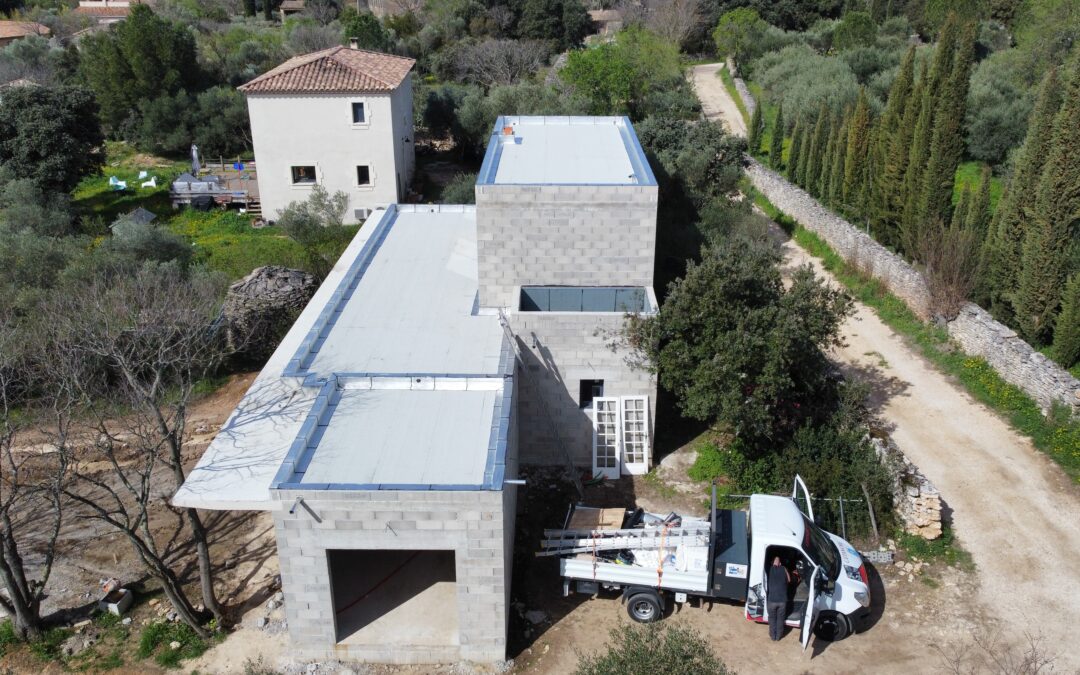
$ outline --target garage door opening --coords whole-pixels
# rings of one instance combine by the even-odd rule
[[[458,610],[454,551],[332,550],[327,552],[331,575],[338,644],[358,645],[445,646],[459,644]]]

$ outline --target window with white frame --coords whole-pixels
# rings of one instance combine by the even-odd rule
[[[357,187],[363,187],[372,185],[370,165],[359,165],[356,167],[357,173]]]
[[[351,106],[352,108],[352,124],[367,124],[367,118],[365,104],[362,102],[352,102]]]
[[[316,166],[306,165],[291,166],[291,173],[292,183],[296,185],[313,184],[317,182],[316,175]]]

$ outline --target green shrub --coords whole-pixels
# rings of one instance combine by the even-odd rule
[[[905,551],[908,556],[929,562],[940,561],[950,566],[954,566],[966,569],[973,569],[974,565],[970,553],[960,547],[950,526],[946,525],[943,529],[942,536],[937,539],[929,541],[920,536],[906,533],[901,531],[896,533],[896,542],[899,548]]]
[[[50,662],[58,660],[61,655],[60,649],[62,644],[69,636],[70,632],[66,629],[57,627],[46,630],[40,639],[29,643],[29,647],[32,654],[38,659],[45,662]]]
[[[11,647],[19,642],[18,636],[16,634],[13,622],[9,619],[0,622],[0,656],[3,656]]]
[[[710,644],[701,634],[690,628],[678,625],[666,626],[662,624],[634,625],[625,624],[610,631],[610,641],[607,651],[602,654],[580,656],[574,675],[634,675],[652,673],[669,673],[683,675],[726,675],[731,672],[715,654]]]
[[[210,646],[207,641],[199,637],[191,627],[183,623],[156,622],[145,627],[140,636],[137,655],[141,660],[154,656],[155,662],[166,668],[177,667],[182,660],[196,658],[202,655]],[[174,650],[170,647],[171,642],[180,642],[180,647]]]
[[[474,173],[457,173],[443,189],[440,202],[447,204],[475,204],[475,187],[477,175]]]

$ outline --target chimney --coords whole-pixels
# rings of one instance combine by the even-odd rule
[[[359,43],[357,37],[349,37],[349,44],[351,49],[355,50],[359,49]]]

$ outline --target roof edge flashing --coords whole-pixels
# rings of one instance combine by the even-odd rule
[[[658,185],[630,119],[626,116],[519,116],[503,115],[496,119],[476,182],[476,186],[508,185],[597,186],[622,187],[626,186],[653,187]],[[633,170],[633,180],[584,182],[580,181],[511,182],[497,180],[497,176],[503,148],[509,145],[520,145],[523,138],[518,132],[518,128],[531,125],[585,126],[590,125],[613,125],[617,127],[630,164]]]

